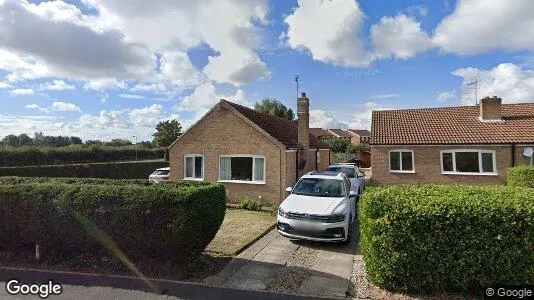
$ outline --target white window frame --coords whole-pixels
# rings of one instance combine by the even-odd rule
[[[411,174],[415,173],[415,166],[414,151],[409,149],[393,149],[395,150],[390,150],[388,154],[388,159],[389,169],[390,173],[400,173]],[[412,170],[406,171],[402,170],[402,159],[402,155],[399,155],[399,160],[400,168],[401,170],[392,170],[391,167],[391,153],[394,152],[398,153],[403,152],[410,152],[412,156]]]
[[[441,173],[444,175],[457,175],[478,176],[496,176],[498,175],[496,155],[496,151],[494,150],[467,149],[453,149],[449,150],[440,150],[440,159]],[[457,152],[474,152],[478,153],[479,168],[480,172],[458,172],[456,168],[456,159],[455,157]],[[482,159],[482,153],[488,153],[492,154],[493,162],[493,172],[483,172]],[[444,171],[443,158],[443,153],[448,153],[452,154],[453,171]]]
[[[188,155],[184,155],[184,180],[197,181],[204,181],[205,173],[205,159],[204,155],[198,154],[186,154]],[[202,157],[202,176],[203,177],[199,178],[194,177],[195,171],[195,164],[194,164],[196,156],[197,157]],[[186,174],[187,163],[186,162],[187,158],[193,158],[193,177],[187,177]]]
[[[266,184],[266,171],[267,167],[266,158],[267,157],[259,155],[237,154],[233,154],[231,155],[221,155],[219,156],[218,165],[218,182],[221,183],[230,183],[253,184],[260,185],[262,184]],[[235,157],[248,158],[252,158],[253,162],[252,167],[252,181],[240,180],[222,180],[221,177],[220,162],[222,157],[228,157],[232,158]],[[263,180],[254,180],[255,168],[256,168],[255,159],[258,158],[262,158],[264,162],[263,176]]]

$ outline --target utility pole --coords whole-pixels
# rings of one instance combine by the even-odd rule
[[[475,94],[475,104],[478,104],[478,86],[479,82],[478,78],[475,78],[474,80],[469,83],[466,84],[469,86],[474,86]]]
[[[136,161],[138,161],[138,147],[137,142],[138,144],[137,140],[137,136],[133,136],[131,137],[135,138],[135,147],[136,157]]]

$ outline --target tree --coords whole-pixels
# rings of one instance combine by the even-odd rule
[[[15,147],[19,147],[19,140],[18,136],[14,135],[15,134],[11,134],[6,136],[5,136],[2,141],[3,145],[8,146]]]
[[[33,141],[31,137],[24,133],[25,134],[20,134],[18,137],[19,142],[19,146],[29,146],[33,145]]]
[[[347,150],[350,153],[355,154],[359,154],[365,152],[369,152],[371,149],[369,145],[370,144],[362,143],[357,145],[350,144]]]
[[[83,142],[81,138],[75,136],[71,136],[70,139],[70,143],[73,145],[79,145],[83,144]]]
[[[276,99],[274,98],[264,98],[261,103],[256,103],[255,110],[259,112],[276,116],[290,120],[293,120],[295,116],[292,110],[288,108]]]
[[[329,138],[331,139],[326,139],[324,142],[328,145],[333,153],[345,153],[350,144],[350,141],[345,139],[337,138]]]
[[[181,136],[182,132],[181,133],[182,128],[180,124],[177,120],[170,120],[166,121],[159,122],[156,126],[156,133],[153,134],[154,138],[153,143],[156,147],[166,147],[170,146],[173,142]]]
[[[103,145],[103,142],[99,140],[86,140],[85,143],[85,145],[99,145],[99,146]]]
[[[124,146],[128,146],[133,144],[130,140],[122,139],[113,139],[109,142],[105,143],[106,146],[119,147]]]

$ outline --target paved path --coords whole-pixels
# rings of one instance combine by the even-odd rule
[[[353,269],[353,261],[357,252],[357,231],[355,227],[351,244],[347,245],[318,243],[302,241],[294,241],[283,237],[274,230],[247,249],[230,262],[218,275],[207,278],[204,283],[214,286],[238,289],[261,290],[331,298],[345,298],[349,286],[349,282]]]

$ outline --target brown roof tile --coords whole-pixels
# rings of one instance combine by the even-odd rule
[[[364,136],[366,137],[371,135],[370,131],[366,130],[349,129],[347,129],[351,132],[356,134],[360,136]]]
[[[279,141],[289,149],[294,149],[299,148],[298,137],[298,126],[296,121],[291,121],[283,118],[261,113],[247,107],[243,106],[224,100],[222,100],[230,105],[240,113],[266,132]],[[315,136],[310,134],[310,147],[314,149],[320,148],[324,148],[325,145],[320,144]]]
[[[330,132],[327,130],[320,128],[310,128],[310,134],[314,135],[314,136],[319,138],[320,137],[334,137],[334,135]]]
[[[503,122],[483,122],[479,120],[479,106],[472,106],[437,108],[373,111],[371,135],[371,144],[380,145],[436,144],[499,144],[522,143],[534,143],[534,103],[525,103],[521,104],[506,104],[502,105]]]

